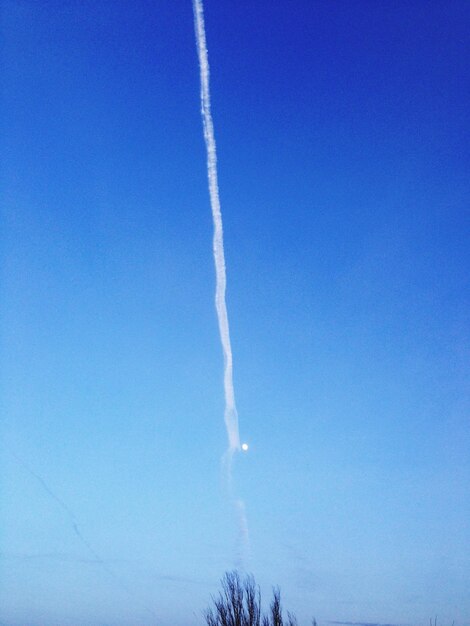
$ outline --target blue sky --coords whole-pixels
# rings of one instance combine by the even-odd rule
[[[241,435],[251,450],[235,460],[234,481],[246,508],[251,542],[246,570],[253,572],[267,600],[272,584],[280,585],[285,604],[305,624],[313,614],[320,621],[424,624],[437,613],[442,624],[470,625],[470,513],[468,164],[469,83],[468,72],[470,8],[468,2],[296,1],[286,3],[206,0],[205,10],[228,279],[227,294]],[[223,419],[222,357],[215,314],[211,219],[199,103],[199,76],[190,1],[4,0],[2,7],[2,168],[1,441],[1,623],[9,626],[197,624],[222,574],[236,563],[236,523],[221,482],[220,459],[227,445]]]

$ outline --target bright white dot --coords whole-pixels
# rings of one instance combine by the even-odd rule
[[[247,452],[245,451],[247,451],[249,447],[247,443],[243,443],[241,447],[243,451]]]

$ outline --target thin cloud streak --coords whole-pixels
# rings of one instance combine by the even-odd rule
[[[342,626],[408,626],[405,624],[394,624],[386,623],[366,622],[362,622],[340,621],[331,621],[331,620],[326,623]]]
[[[200,89],[201,111],[207,155],[207,168],[209,192],[214,227],[213,242],[213,251],[216,275],[216,287],[215,300],[220,336],[224,358],[224,388],[225,402],[224,417],[228,439],[228,448],[222,459],[222,463],[229,493],[235,507],[238,530],[238,536],[236,566],[243,568],[248,556],[248,527],[244,502],[240,499],[234,499],[231,486],[233,455],[241,450],[238,417],[235,401],[233,378],[233,360],[227,310],[225,297],[226,287],[226,270],[223,237],[223,229],[218,182],[216,145],[211,110],[209,79],[209,68],[202,0],[193,0],[195,31],[200,72]]]
[[[237,550],[237,560],[236,564],[238,569],[245,569],[245,565],[248,561],[250,554],[250,546],[248,526],[245,503],[242,499],[239,498],[234,501],[238,527]]]
[[[227,432],[229,446],[227,456],[230,465],[233,453],[240,450],[240,442],[238,416],[236,408],[233,381],[233,361],[227,310],[225,298],[226,284],[226,270],[223,237],[223,230],[218,181],[216,144],[212,119],[209,82],[209,66],[204,23],[203,8],[201,0],[194,0],[193,4],[197,47],[200,71],[200,85],[201,111],[207,155],[207,168],[210,200],[214,225],[213,250],[216,274],[216,289],[215,300],[220,336],[224,357],[224,379],[225,407],[224,416]]]
[[[46,560],[64,562],[102,565],[103,561],[96,558],[86,558],[71,554],[55,552],[49,553],[0,553],[0,560],[15,560],[29,562]],[[126,563],[129,561],[122,559],[107,559],[106,563]]]
[[[8,451],[26,471],[37,480],[43,489],[58,505],[67,516],[76,536],[93,558],[87,561],[92,562],[97,564],[108,574],[110,578],[114,579],[115,583],[131,597],[136,595],[127,585],[107,564],[84,536],[79,527],[77,519],[74,513],[65,503],[49,486],[46,481],[29,466],[24,460],[11,450]],[[157,619],[155,612],[151,608],[144,606],[146,612],[150,614],[153,620]]]

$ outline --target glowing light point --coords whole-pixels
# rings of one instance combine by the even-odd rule
[[[247,443],[243,443],[241,447],[244,452],[248,451],[249,446],[248,445]]]

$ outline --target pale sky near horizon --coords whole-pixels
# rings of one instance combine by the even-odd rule
[[[469,198],[470,5],[467,1],[204,0],[227,267],[227,298],[241,439],[250,446],[234,463],[234,490],[245,502],[250,543],[245,569],[253,573],[268,601],[272,584],[280,586],[284,604],[306,625],[314,614],[321,626],[330,622],[425,626],[437,614],[439,626],[470,626],[470,589]],[[190,0],[3,0],[1,4],[2,68],[1,274],[0,623],[4,626],[183,626],[203,624],[202,615],[224,572],[237,564],[237,524],[221,478],[220,463],[228,442],[223,421],[222,356],[215,313],[211,218],[199,97],[199,73]]]

